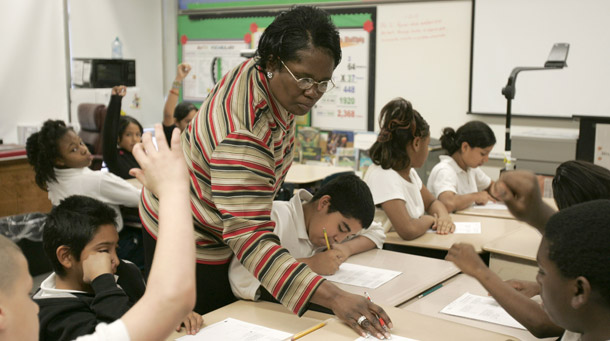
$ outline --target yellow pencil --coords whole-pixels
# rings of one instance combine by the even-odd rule
[[[326,325],[326,322],[322,322],[308,329],[293,335],[290,339],[292,341],[296,340],[316,330],[321,328]]]
[[[327,234],[326,230],[327,229],[323,228],[323,232],[327,247],[327,250],[330,250],[331,249]]]

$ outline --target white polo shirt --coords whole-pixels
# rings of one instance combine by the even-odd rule
[[[288,250],[294,258],[309,258],[321,250],[313,245],[309,239],[305,223],[305,219],[303,209],[303,204],[311,200],[313,195],[301,188],[290,201],[274,201],[272,206],[271,219],[275,224],[274,233],[279,237],[281,246]],[[242,299],[257,300],[260,296],[258,290],[261,284],[234,256],[229,267],[229,279],[232,290],[235,296]],[[371,240],[378,248],[382,248],[385,240],[385,234],[380,223],[373,222],[367,229],[363,229],[355,236],[362,236]]]
[[[484,173],[479,167],[475,168],[468,168],[467,172],[461,168],[451,156],[442,155],[438,164],[433,167],[428,180],[427,189],[437,198],[442,193],[448,191],[461,195],[479,192],[488,188],[491,183],[491,178]]]
[[[399,199],[404,201],[407,210],[411,218],[418,219],[425,213],[425,208],[421,192],[423,184],[415,169],[411,168],[409,176],[411,181],[408,181],[395,171],[391,169],[384,170],[380,165],[372,164],[368,169],[365,175],[364,180],[368,185],[371,191],[375,205],[379,205],[387,201],[395,199]]]

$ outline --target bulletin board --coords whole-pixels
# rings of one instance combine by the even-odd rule
[[[375,70],[375,55],[370,51],[375,51],[375,30],[376,8],[359,8],[357,9],[346,9],[328,10],[334,23],[340,30],[342,37],[342,45],[343,59],[333,75],[337,87],[323,96],[316,108],[312,110],[312,126],[329,129],[373,130],[374,126]],[[254,49],[253,41],[274,19],[278,12],[265,11],[245,14],[236,13],[229,16],[222,16],[211,14],[178,15],[178,35],[179,39],[178,60],[191,63],[193,69],[184,81],[182,99],[198,102],[203,101],[209,92],[213,73],[217,72],[219,78],[233,66],[244,60],[238,53],[243,49]]]

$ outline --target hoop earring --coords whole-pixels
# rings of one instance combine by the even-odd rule
[[[271,72],[267,72],[267,77],[270,79],[274,78],[273,77],[273,73]]]

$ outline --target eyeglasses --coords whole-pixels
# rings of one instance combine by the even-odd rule
[[[307,90],[311,88],[315,83],[317,86],[317,92],[324,93],[334,88],[335,86],[334,81],[330,80],[318,82],[310,78],[303,78],[297,79],[295,76],[282,60],[279,60],[296,82],[298,87],[303,90]]]

